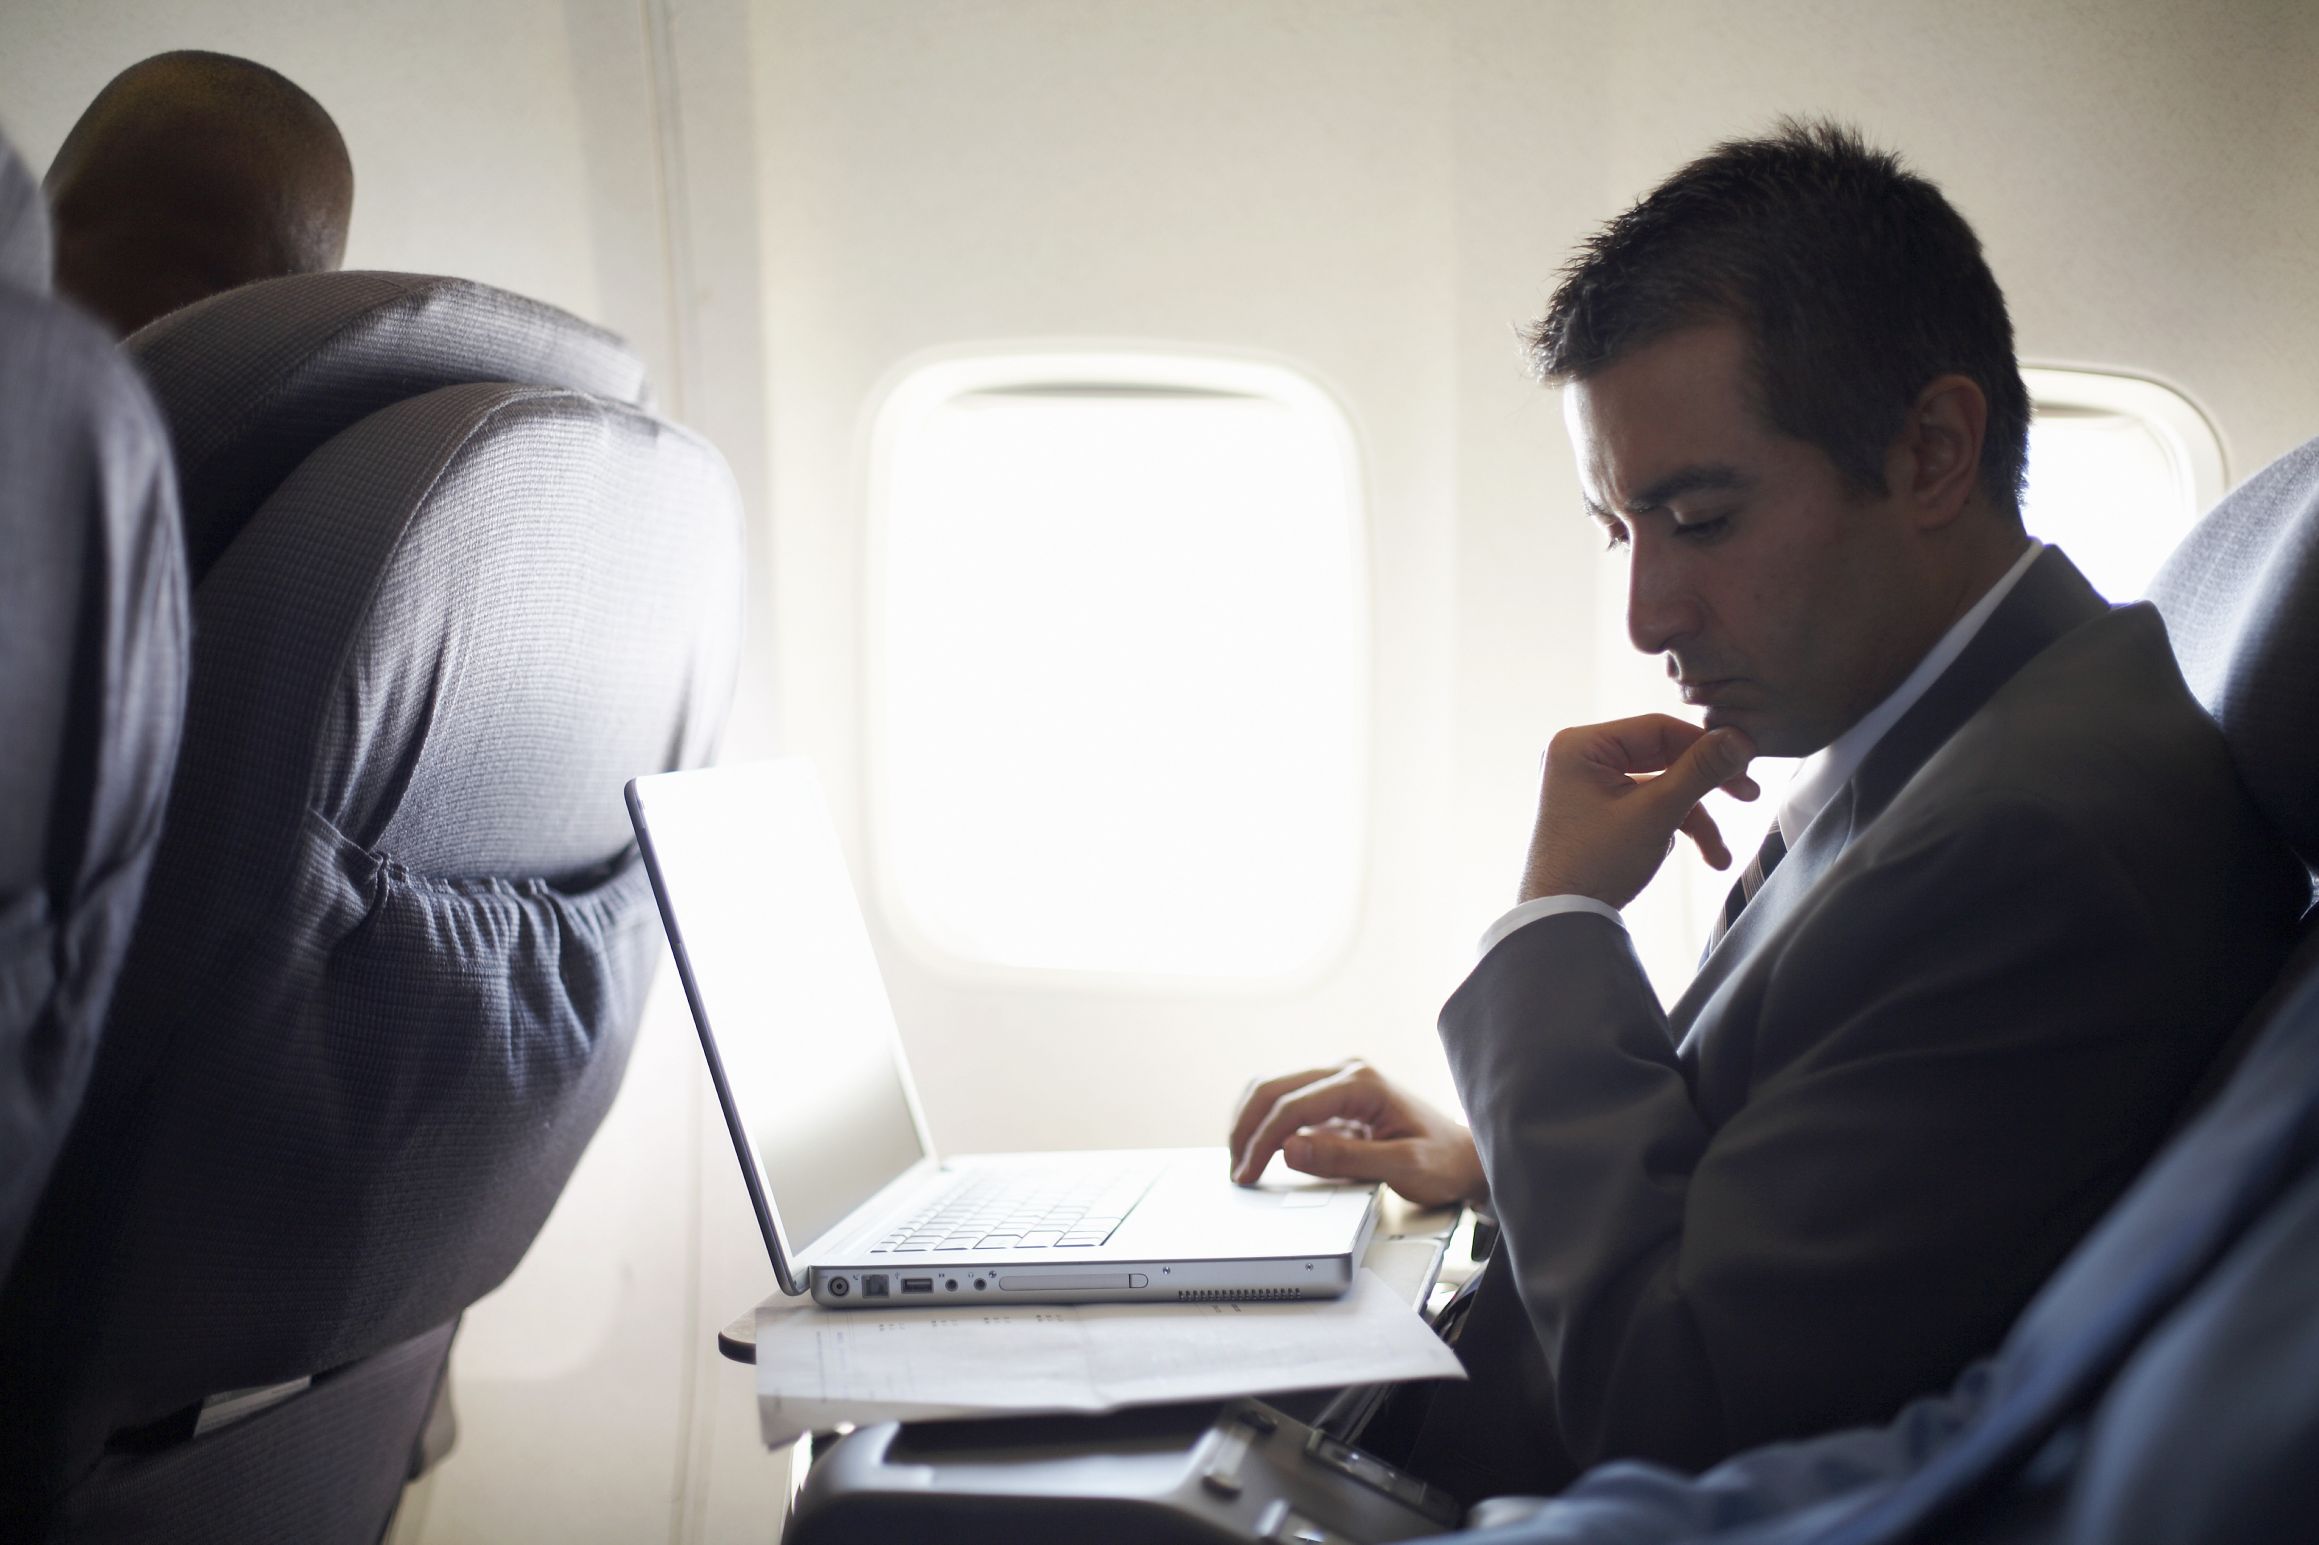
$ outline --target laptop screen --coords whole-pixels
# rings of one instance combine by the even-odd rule
[[[632,787],[669,922],[688,962],[703,1036],[720,1064],[747,1158],[774,1212],[792,1262],[827,1230],[925,1156],[904,1083],[891,1011],[836,834],[809,763],[784,761],[637,778]]]

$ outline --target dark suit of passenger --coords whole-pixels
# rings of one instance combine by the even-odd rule
[[[0,139],[0,1280],[5,1280],[80,1103],[156,849],[183,719],[189,615],[177,498],[165,431],[144,386],[98,326],[48,296],[49,232],[39,189],[7,143]]]
[[[1505,1233],[1458,1346],[1474,1382],[1437,1400],[1411,1461],[1469,1494],[1557,1487],[1588,1463],[1634,1455],[1692,1468],[1770,1440],[1879,1420],[1994,1346],[2032,1293],[2154,1151],[2197,1078],[2277,967],[2309,880],[2248,802],[2219,733],[2185,688],[2152,608],[2109,609],[2058,551],[2047,551],[1802,834],[1670,1012],[1663,1012],[1621,928],[1581,912],[1533,921],[1494,948],[1444,1008],[1440,1029]]]

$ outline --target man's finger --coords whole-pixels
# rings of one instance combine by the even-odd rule
[[[1377,1140],[1325,1129],[1314,1129],[1292,1133],[1283,1150],[1290,1169],[1323,1178],[1382,1182],[1394,1186],[1408,1179],[1416,1160],[1414,1139]]]
[[[1228,1140],[1229,1151],[1236,1166],[1239,1155],[1277,1102],[1285,1095],[1338,1074],[1343,1066],[1336,1065],[1280,1075],[1258,1082],[1252,1082],[1243,1094],[1235,1114]]]
[[[1621,773],[1656,773],[1672,767],[1706,733],[1696,724],[1664,714],[1649,714],[1585,727],[1586,751],[1590,758]]]
[[[1670,828],[1681,826],[1684,817],[1708,792],[1743,774],[1753,754],[1753,745],[1741,731],[1726,727],[1708,733],[1692,743],[1664,772],[1637,787],[1642,797],[1657,807]]]
[[[1708,864],[1714,869],[1723,870],[1730,867],[1733,857],[1716,823],[1703,804],[1694,804],[1678,824],[1678,829],[1691,838]]]
[[[1339,1116],[1365,1120],[1375,1106],[1372,1093],[1355,1083],[1348,1068],[1281,1097],[1275,1102],[1246,1143],[1235,1151],[1237,1156],[1232,1177],[1238,1184],[1253,1184],[1261,1175],[1271,1156],[1302,1128],[1319,1125]]]
[[[1284,1152],[1290,1168],[1322,1178],[1382,1182],[1421,1207],[1448,1205],[1466,1199],[1466,1189],[1457,1175],[1442,1169],[1440,1146],[1418,1139],[1360,1140],[1325,1131],[1293,1134]]]

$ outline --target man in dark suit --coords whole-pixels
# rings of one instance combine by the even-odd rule
[[[1729,1538],[1753,1545],[1890,1545],[1897,1541],[2049,1541],[2071,1545],[2248,1545],[2309,1540],[2319,1533],[2309,1462],[2319,1434],[2319,1322],[2307,1310],[2319,1256],[2319,949],[2303,946],[2229,1082],[2145,1172],[2023,1312],[1997,1356],[1964,1372],[1952,1388],[1912,1403],[1893,1422],[1750,1450],[1695,1478],[1635,1462],[1600,1467],[1551,1500],[1501,1497],[1467,1520],[1504,1545],[1661,1545]]]
[[[2309,882],[2249,802],[2218,733],[2184,687],[2153,611],[2109,608],[2060,553],[2030,540],[2018,516],[2029,416],[2003,300],[1970,229],[1932,186],[1833,126],[1792,124],[1689,165],[1582,249],[1532,340],[1541,376],[1560,387],[1590,512],[1628,557],[1630,637],[1667,666],[1704,726],[1656,714],[1554,736],[1518,904],[1485,938],[1483,960],[1443,1010],[1440,1029],[1472,1135],[1357,1063],[1265,1081],[1245,1099],[1232,1139],[1243,1179],[1281,1149],[1299,1169],[1386,1180],[1417,1199],[1486,1202],[1504,1231],[1457,1332],[1471,1384],[1441,1391],[1417,1423],[1410,1461],[1465,1494],[1551,1489],[1596,1460],[1638,1456],[1695,1469],[1749,1445],[1881,1418],[1986,1350],[2157,1145],[2201,1071],[2276,967]],[[1748,798],[1753,755],[1809,756],[1762,851],[1743,873],[1690,990],[1663,1011],[1618,918],[1683,832],[1720,868],[1731,860],[1700,799],[1718,785]]]

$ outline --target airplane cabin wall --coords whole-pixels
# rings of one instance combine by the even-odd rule
[[[756,12],[773,414],[777,654],[789,742],[830,767],[859,860],[875,852],[862,810],[864,428],[882,380],[918,352],[978,340],[1121,337],[1269,352],[1308,369],[1348,403],[1364,442],[1375,575],[1376,826],[1363,921],[1351,953],[1314,987],[1265,996],[988,985],[919,959],[880,918],[878,938],[936,1134],[959,1146],[1200,1140],[1248,1073],[1360,1050],[1397,1062],[1440,1091],[1429,1020],[1511,885],[1521,855],[1538,751],[1553,726],[1594,711],[1598,656],[1624,646],[1596,621],[1599,537],[1581,517],[1553,398],[1524,384],[1511,331],[1536,313],[1574,240],[1688,156],[1791,110],[1849,118],[1942,183],[1979,228],[2013,303],[2024,357],[2155,375],[2213,415],[2240,476],[2318,428],[2308,367],[2319,321],[2298,263],[2319,217],[2307,75],[2319,27],[2306,6],[1945,7],[1931,13],[1836,3],[1748,6],[1205,4],[1098,8],[1052,0],[995,7],[796,0]]]
[[[275,63],[338,117],[359,169],[351,265],[454,272],[541,297],[623,331],[645,351],[669,411],[719,440],[757,520],[749,662],[726,753],[804,752],[822,761],[858,873],[872,853],[861,801],[864,433],[878,387],[909,357],[978,340],[1123,338],[1271,354],[1315,375],[1343,401],[1361,437],[1373,572],[1374,822],[1353,948],[1313,983],[1262,993],[1134,992],[967,983],[910,954],[872,906],[873,926],[936,1132],[953,1147],[1212,1141],[1244,1076],[1359,1049],[1447,1095],[1429,1021],[1514,883],[1545,735],[1605,707],[1596,680],[1622,646],[1602,616],[1599,539],[1581,515],[1554,398],[1525,382],[1514,342],[1576,238],[1711,141],[1798,110],[1848,117],[1940,182],[1980,231],[2011,302],[2025,359],[2147,373],[2183,390],[2214,419],[2235,481],[2319,429],[2319,315],[2304,255],[2319,248],[2319,15],[2299,3],[1879,6],[1796,0],[1770,6],[1304,0],[971,4],[908,0],[511,0],[481,7],[442,0],[33,0],[0,10],[0,120],[38,170],[88,97],[121,66],[167,46],[211,46]],[[678,997],[663,975],[625,1091],[541,1239],[507,1286],[470,1314],[456,1353],[462,1444],[405,1509],[398,1541],[766,1537],[782,1478],[754,1447],[748,1379],[708,1349],[715,1327],[771,1286]]]

